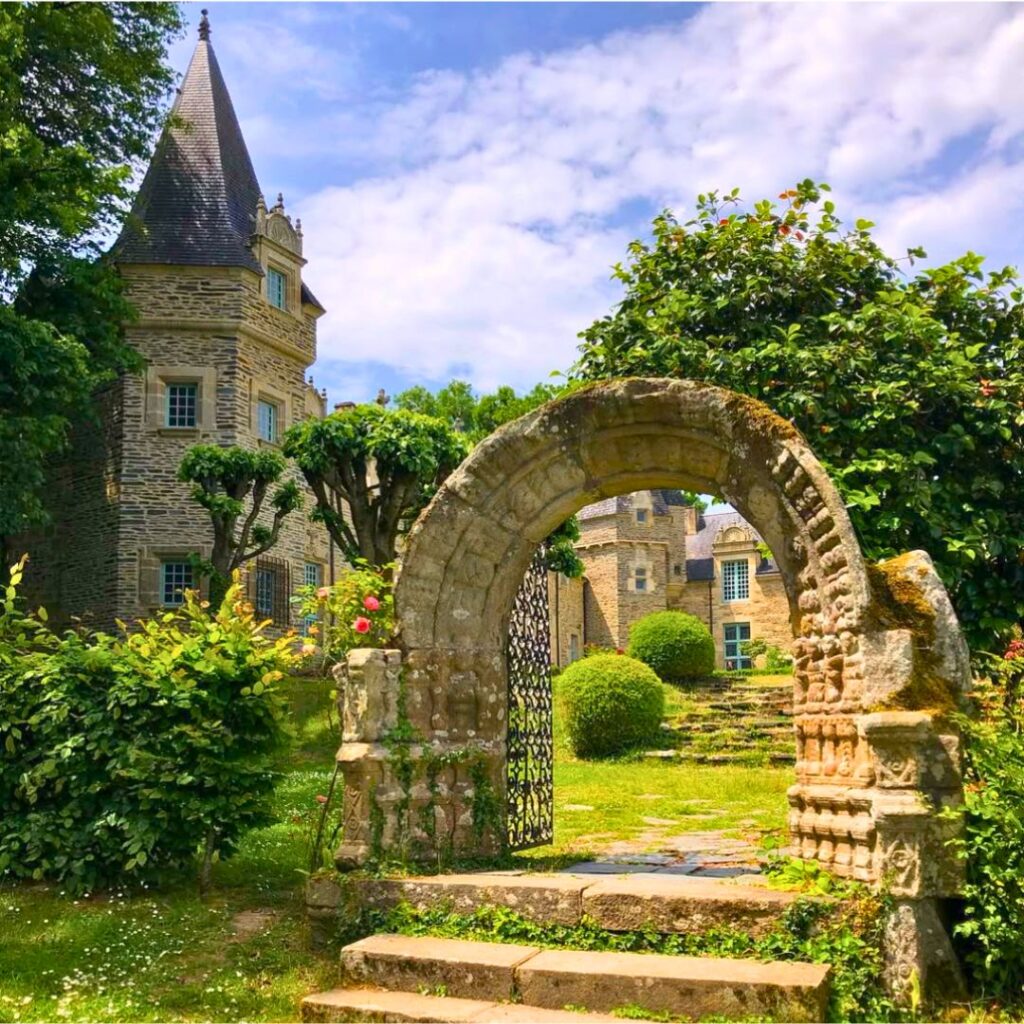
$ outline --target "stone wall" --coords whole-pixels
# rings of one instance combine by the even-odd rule
[[[253,448],[269,444],[257,438],[255,403],[262,396],[279,403],[280,430],[324,410],[304,375],[315,354],[315,310],[287,313],[269,307],[261,296],[258,275],[243,269],[130,265],[122,268],[128,295],[141,316],[126,329],[127,340],[147,361],[145,372],[124,376],[104,417],[105,455],[99,454],[95,433],[79,427],[72,456],[62,474],[76,483],[63,487],[55,503],[61,543],[41,548],[33,570],[62,616],[89,614],[99,625],[112,626],[116,618],[129,621],[158,611],[160,560],[209,553],[212,536],[208,516],[191,500],[188,487],[177,479],[177,467],[188,448],[200,442]],[[278,545],[267,554],[288,562],[291,589],[303,582],[305,561],[318,562],[325,579],[329,557],[326,531],[308,522],[306,513],[294,513],[285,523]],[[165,386],[176,379],[199,383],[196,428],[168,428],[164,419]],[[313,498],[301,477],[292,470],[305,496],[307,512]],[[98,453],[88,462],[79,453],[89,443]],[[81,499],[97,492],[104,491],[101,515],[95,498]],[[292,625],[298,625],[297,609],[288,606]],[[273,514],[267,510],[261,518],[268,524]]]
[[[563,668],[582,655],[584,643],[584,578],[569,578],[557,573],[548,573],[548,591],[552,666]]]
[[[673,606],[685,580],[685,509],[672,507],[666,512],[654,512],[650,492],[638,492],[602,514],[581,517],[581,537],[575,548],[584,565],[587,593],[584,619],[586,644],[625,649],[631,624],[644,615]],[[644,568],[644,589],[638,589],[636,569]],[[637,509],[646,512],[645,521],[638,521]]]
[[[778,573],[756,574],[752,572],[750,579],[750,596],[748,600],[727,602],[723,600],[721,579],[689,581],[683,586],[677,607],[681,610],[698,617],[707,625],[715,640],[716,664],[719,668],[725,668],[724,647],[724,627],[727,623],[742,622],[751,623],[751,639],[763,639],[776,646],[785,654],[789,654],[793,643],[789,604],[781,577]]]

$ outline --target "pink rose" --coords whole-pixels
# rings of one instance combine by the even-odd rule
[[[326,804],[328,801],[328,797],[322,794],[317,794],[316,799],[317,803],[322,804]]]
[[[376,596],[369,595],[364,598],[363,603],[364,608],[372,613],[380,609],[380,602]]]
[[[329,596],[330,592],[329,587],[324,586],[317,589],[316,596],[320,599],[325,599]]]
[[[353,627],[356,632],[361,634],[365,634],[369,632],[372,625],[369,619],[363,616],[358,616],[353,623]]]

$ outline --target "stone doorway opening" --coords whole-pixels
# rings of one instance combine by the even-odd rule
[[[802,435],[763,404],[732,392],[683,380],[629,379],[585,387],[512,423],[482,443],[444,485],[413,528],[396,586],[399,650],[352,652],[344,686],[345,736],[339,756],[345,777],[345,823],[339,865],[360,865],[396,842],[412,857],[442,841],[457,855],[497,853],[503,844],[508,715],[505,640],[515,593],[538,544],[582,505],[610,496],[660,487],[723,495],[763,537],[777,561],[788,599],[793,636],[796,757],[788,820],[792,851],[839,875],[878,885],[917,905],[956,893],[960,878],[938,810],[960,800],[957,737],[946,719],[969,680],[967,651],[946,593],[925,553],[912,553],[879,566],[866,566],[842,500]],[[400,720],[418,740],[397,750],[386,740]]]

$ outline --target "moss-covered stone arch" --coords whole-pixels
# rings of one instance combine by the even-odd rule
[[[504,646],[513,598],[536,547],[555,527],[588,502],[642,489],[673,487],[724,496],[759,531],[773,552],[788,594],[794,639],[796,770],[789,796],[792,850],[843,876],[887,885],[919,913],[933,899],[956,892],[959,877],[935,810],[960,798],[957,738],[945,719],[969,677],[966,649],[946,593],[925,553],[915,552],[878,567],[866,566],[842,499],[801,433],[762,403],[709,385],[671,379],[628,379],[586,386],[503,427],[477,447],[445,483],[411,531],[396,586],[399,651],[357,653],[341,675],[347,728],[340,754],[346,777],[346,822],[339,864],[361,864],[402,825],[388,824],[388,808],[412,806],[456,852],[479,852],[480,828],[473,811],[485,776],[500,805],[505,769],[506,689]],[[400,706],[419,741],[418,755],[447,767],[410,793],[397,783],[384,737]],[[504,836],[495,827],[489,847],[499,847]],[[415,851],[422,834],[401,839]],[[472,759],[473,773],[458,766]],[[371,832],[371,807],[379,834]]]

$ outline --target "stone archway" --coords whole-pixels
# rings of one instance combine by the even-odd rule
[[[346,777],[346,822],[339,864],[359,864],[397,832],[415,848],[417,820],[459,850],[479,849],[484,831],[481,791],[499,801],[504,780],[505,671],[503,647],[514,594],[537,545],[560,523],[589,501],[644,489],[672,487],[722,495],[763,535],[779,566],[789,599],[794,639],[797,763],[788,819],[795,852],[845,877],[889,885],[895,896],[917,900],[955,894],[959,877],[934,811],[959,799],[958,740],[944,718],[969,680],[967,651],[946,593],[925,553],[913,553],[879,566],[866,566],[842,500],[802,434],[761,403],[716,387],[669,379],[628,379],[585,387],[504,427],[474,450],[421,515],[410,536],[396,588],[400,651],[354,652],[344,678],[345,741],[339,754]],[[403,715],[423,743],[402,755],[436,765],[400,786],[385,735]]]

